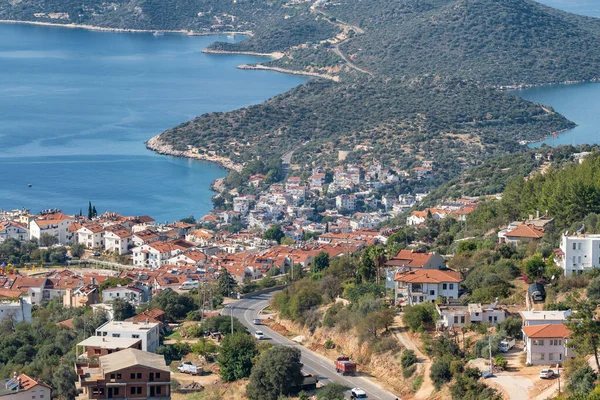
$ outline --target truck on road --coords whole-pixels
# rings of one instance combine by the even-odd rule
[[[344,375],[352,375],[356,374],[357,366],[356,362],[350,360],[350,358],[345,356],[341,356],[337,358],[335,363],[336,371]]]
[[[499,346],[499,350],[502,352],[506,353],[507,352],[515,346],[516,342],[515,338],[508,337],[501,341],[501,342]]]
[[[303,381],[302,382],[299,386],[295,386],[292,388],[292,392],[296,393],[301,391],[302,390],[315,390],[319,381],[319,376],[314,374],[310,374],[302,372],[303,377]]]
[[[178,370],[179,372],[193,375],[198,375],[202,373],[202,367],[197,366],[194,364],[188,361],[182,363],[178,366]]]

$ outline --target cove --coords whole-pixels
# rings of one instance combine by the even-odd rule
[[[523,99],[552,106],[555,110],[576,123],[577,127],[561,134],[558,138],[550,137],[536,143],[532,143],[531,147],[537,147],[543,144],[552,145],[562,145],[595,144],[600,143],[600,84],[599,82],[565,85],[552,85],[516,90],[512,92]],[[577,14],[600,18],[600,3],[596,0],[539,0],[539,2],[548,6]]]
[[[146,150],[144,142],[158,133],[207,112],[231,110],[261,102],[305,82],[305,77],[262,71],[237,70],[236,65],[258,62],[266,58],[237,55],[213,55],[200,52],[213,41],[240,41],[245,37],[165,35],[155,36],[151,33],[119,33],[0,23],[0,209],[27,208],[34,212],[49,208],[58,208],[68,213],[77,213],[92,201],[99,212],[112,211],[127,215],[150,215],[160,222],[171,221],[190,215],[198,218],[212,208],[210,184],[214,179],[225,176],[227,172],[213,163],[162,156]]]

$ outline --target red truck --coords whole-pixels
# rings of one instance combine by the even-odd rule
[[[357,366],[356,362],[352,361],[351,361],[349,357],[341,356],[339,357],[338,357],[335,364],[337,372],[342,374],[343,375],[354,375],[356,372]]]

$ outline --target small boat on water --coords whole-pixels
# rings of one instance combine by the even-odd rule
[[[163,36],[164,34],[165,33],[160,31],[156,31],[152,34],[155,36]]]
[[[28,187],[32,187],[32,184],[30,183],[29,182]]]

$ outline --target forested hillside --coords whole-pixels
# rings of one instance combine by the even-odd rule
[[[318,160],[335,162],[338,150],[354,150],[353,157],[358,161],[369,161],[375,152],[386,164],[407,168],[413,165],[417,156],[434,159],[448,179],[471,162],[517,149],[519,140],[535,139],[541,132],[557,131],[574,125],[558,114],[546,111],[541,107],[508,94],[456,79],[422,79],[356,82],[351,85],[342,85],[327,81],[313,81],[274,98],[263,104],[228,113],[217,113],[204,115],[168,131],[163,135],[164,139],[182,149],[189,145],[208,151],[215,151],[239,162],[245,162],[259,155],[263,157],[276,157],[306,141],[310,142],[294,155],[296,161],[303,162]],[[318,104],[318,112],[313,108]]]

